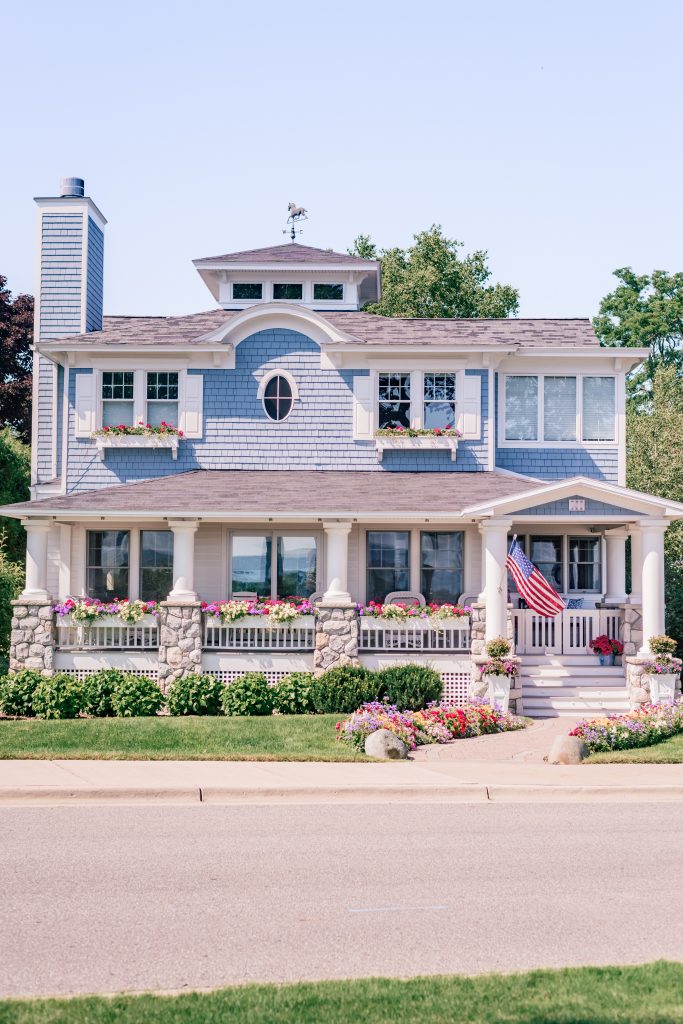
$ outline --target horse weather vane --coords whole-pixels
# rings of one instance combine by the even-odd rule
[[[298,206],[291,201],[288,205],[288,212],[287,225],[291,226],[282,230],[284,235],[289,230],[291,242],[295,242],[297,234],[302,234],[303,229],[296,226],[301,222],[307,219],[307,211],[305,208]]]

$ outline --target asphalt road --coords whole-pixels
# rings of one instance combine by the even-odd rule
[[[0,995],[204,988],[252,980],[280,981],[373,975],[505,971],[542,966],[640,962],[662,957],[683,960],[683,899],[681,892],[683,805],[436,805],[374,806],[20,807],[0,809]]]

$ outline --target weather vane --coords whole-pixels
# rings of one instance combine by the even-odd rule
[[[282,230],[285,235],[289,229],[291,241],[294,242],[297,234],[301,234],[303,229],[296,227],[300,222],[307,219],[307,211],[305,208],[298,206],[291,201],[288,205],[288,213],[287,224],[291,226]]]

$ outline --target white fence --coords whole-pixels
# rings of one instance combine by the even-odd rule
[[[309,651],[315,648],[315,620],[313,615],[306,615],[298,618],[289,623],[272,623],[268,617],[256,617],[238,620],[229,624],[222,624],[219,620],[206,616],[204,624],[203,646],[205,650],[246,651]]]
[[[529,609],[516,609],[512,611],[515,647],[517,654],[550,653],[563,654],[577,654],[590,653],[589,644],[597,636],[605,634],[614,639],[619,639],[622,617],[621,611],[617,609],[576,609],[566,610],[552,618],[544,617]]]
[[[138,622],[132,625],[124,624],[116,617],[105,617],[88,624],[74,622],[69,616],[57,621],[57,640],[58,650],[64,651],[123,650],[153,650],[159,647],[157,619],[151,615],[146,615]]]
[[[361,617],[359,647],[361,651],[449,652],[456,651],[470,651],[470,626],[468,617],[436,620],[414,618],[402,621],[372,617]]]

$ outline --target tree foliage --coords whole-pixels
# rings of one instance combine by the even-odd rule
[[[13,299],[7,285],[7,278],[0,274],[0,425],[11,425],[26,442],[30,441],[31,424],[32,370],[33,313],[34,303],[32,295],[20,294]]]
[[[30,499],[30,447],[22,442],[10,427],[0,428],[0,506]],[[23,567],[25,550],[25,531],[18,520],[3,518],[0,522],[0,543],[4,544],[5,554],[10,561],[18,563]]]
[[[674,365],[660,367],[655,371],[647,404],[628,403],[627,416],[627,486],[677,501],[683,501],[683,378]],[[665,539],[665,573],[667,633],[678,641],[679,649],[683,649],[683,522],[676,522],[668,528]]]
[[[646,402],[657,370],[661,366],[671,366],[683,373],[683,273],[670,274],[657,269],[649,275],[636,275],[630,266],[613,271],[619,283],[614,290],[603,298],[593,324],[601,343],[607,346],[637,347],[651,346],[650,356],[629,378],[629,391],[635,402]]]
[[[439,224],[432,227],[414,236],[414,244],[406,249],[396,247],[379,251],[368,235],[358,236],[349,252],[364,259],[380,259],[382,271],[382,296],[380,302],[366,306],[366,311],[389,317],[418,318],[461,318],[472,317],[503,318],[517,314],[520,293],[510,285],[492,284],[487,252],[479,250],[467,255],[460,254],[464,243],[445,237]]]

